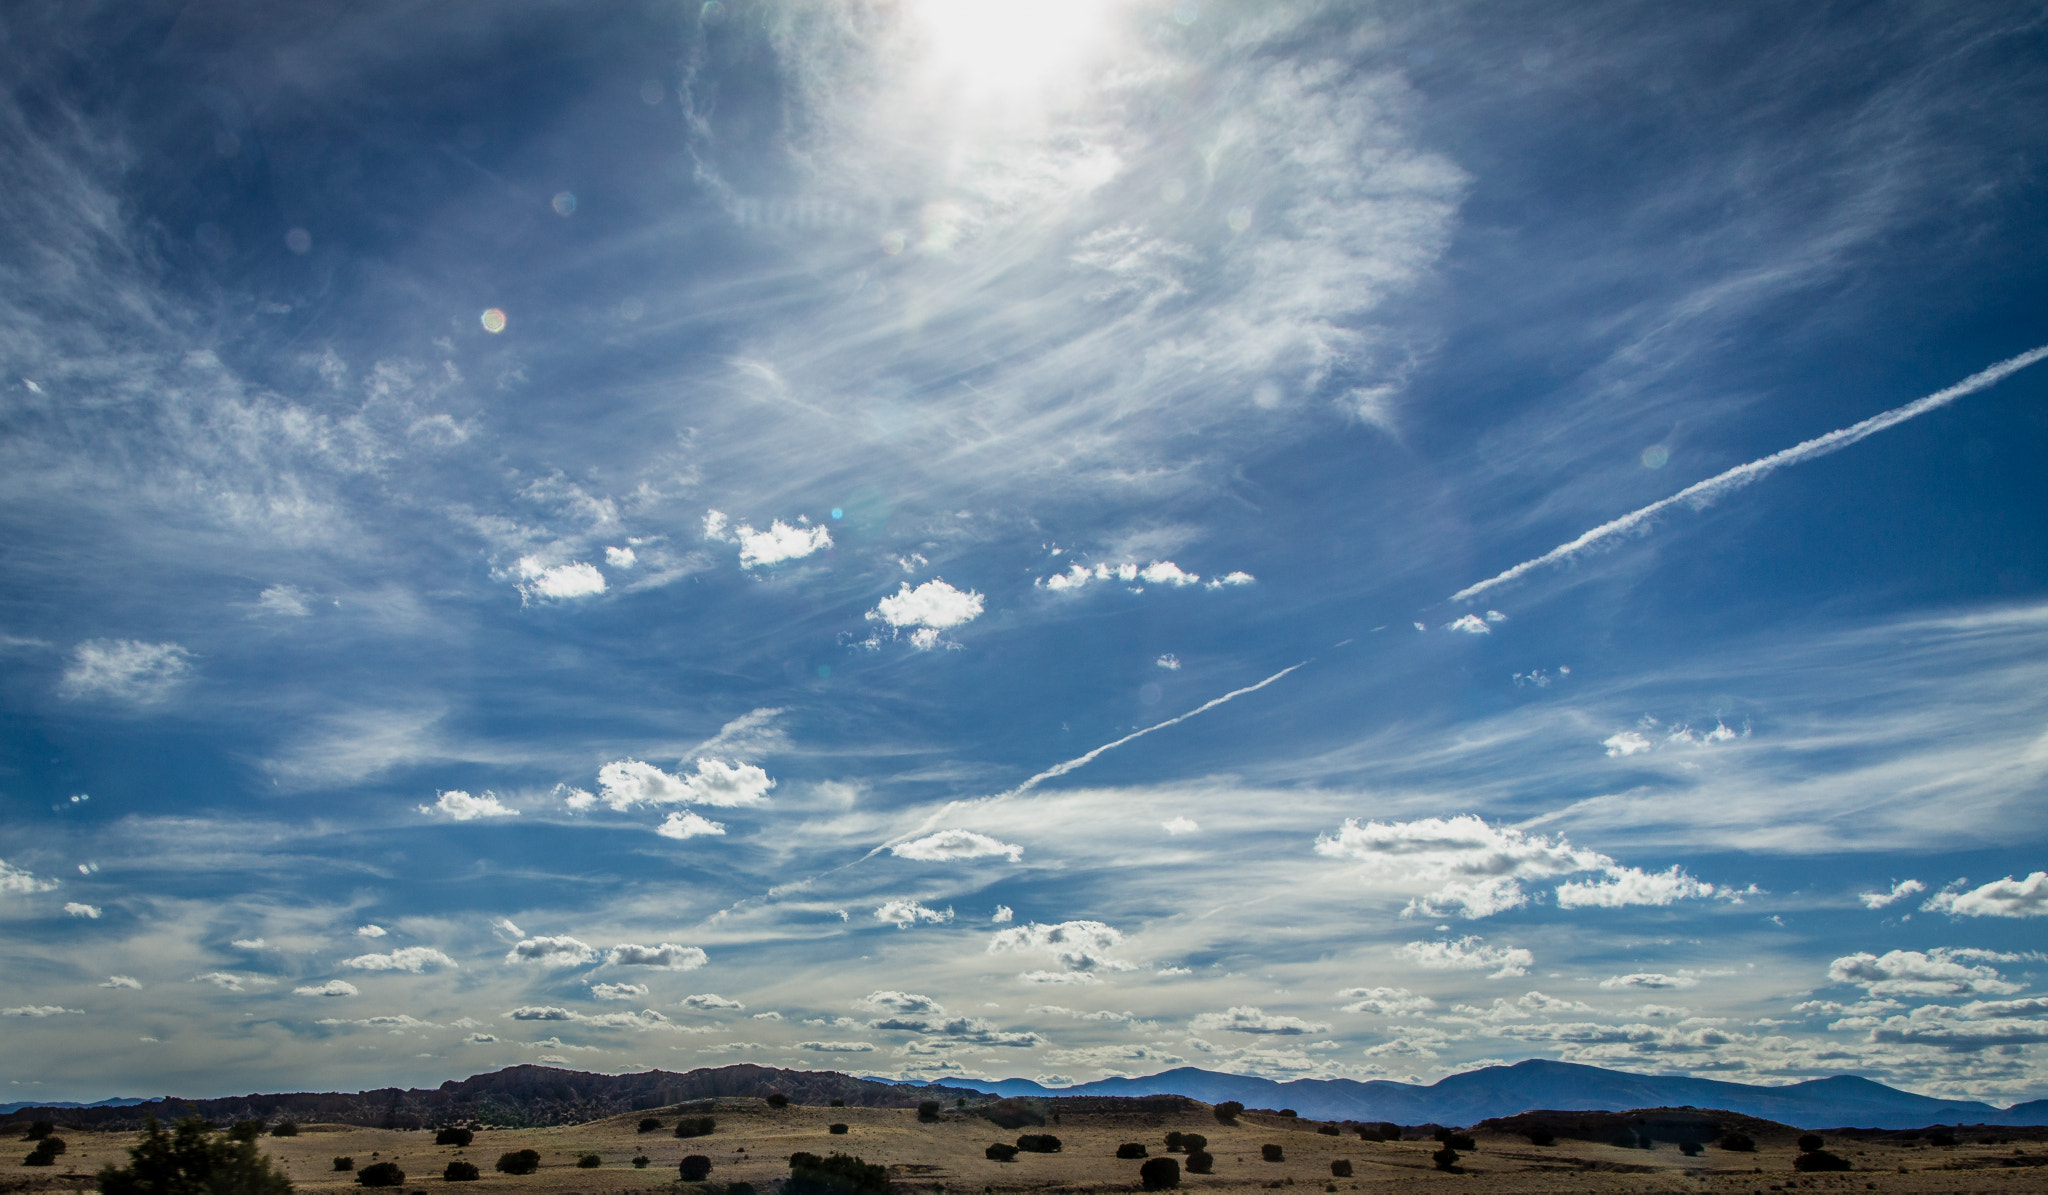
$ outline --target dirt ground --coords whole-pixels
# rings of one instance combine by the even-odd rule
[[[1686,1191],[1709,1195],[1788,1191],[1933,1193],[1937,1195],[2048,1195],[2048,1144],[2038,1141],[1943,1148],[1830,1140],[1829,1147],[1854,1163],[1852,1173],[1797,1175],[1792,1140],[1763,1141],[1754,1155],[1709,1149],[1689,1159],[1668,1143],[1650,1151],[1568,1140],[1539,1149],[1520,1137],[1480,1135],[1455,1174],[1438,1172],[1431,1161],[1436,1142],[1371,1143],[1317,1133],[1315,1123],[1249,1114],[1236,1126],[1219,1125],[1210,1117],[1107,1113],[1067,1114],[1059,1124],[1005,1130],[970,1112],[948,1110],[939,1123],[921,1123],[913,1110],[800,1107],[774,1110],[757,1100],[723,1100],[702,1112],[717,1117],[712,1136],[674,1139],[677,1109],[658,1109],[568,1127],[480,1130],[469,1148],[435,1146],[432,1133],[304,1124],[298,1137],[264,1137],[261,1148],[282,1163],[296,1188],[318,1195],[360,1191],[353,1174],[333,1171],[334,1156],[352,1156],[358,1169],[377,1161],[396,1161],[408,1177],[394,1195],[424,1195],[447,1186],[440,1176],[451,1159],[476,1163],[484,1178],[458,1188],[460,1195],[721,1195],[724,1184],[747,1181],[764,1195],[787,1175],[789,1154],[847,1152],[888,1168],[899,1195],[1000,1195],[1011,1192],[1137,1191],[1140,1161],[1115,1158],[1120,1142],[1143,1142],[1152,1156],[1166,1155],[1163,1134],[1170,1129],[1205,1134],[1216,1165],[1212,1176],[1183,1175],[1183,1189],[1214,1194],[1267,1189],[1487,1195],[1583,1192],[1588,1195],[1638,1195]],[[0,1161],[0,1192],[92,1187],[89,1176],[107,1162],[123,1163],[134,1134],[59,1131],[71,1147],[53,1172]],[[1022,1132],[1051,1132],[1064,1142],[1060,1154],[1022,1154],[1012,1163],[990,1162],[982,1152],[992,1141],[1013,1143]],[[500,1154],[528,1147],[541,1152],[542,1168],[532,1176],[512,1177],[492,1169]],[[707,1186],[679,1184],[676,1164],[687,1154],[705,1154],[714,1164]],[[1333,1180],[1330,1162],[1350,1160],[1354,1176]],[[1260,1146],[1281,1145],[1284,1161],[1264,1162]],[[660,1132],[637,1132],[642,1116],[661,1119]],[[595,1170],[575,1166],[586,1152],[603,1159]],[[845,1136],[827,1132],[834,1121],[850,1126]],[[630,1164],[637,1154],[651,1159],[644,1170]]]

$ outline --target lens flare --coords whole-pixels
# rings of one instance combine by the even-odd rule
[[[483,329],[492,334],[497,334],[503,332],[507,325],[507,317],[503,310],[494,307],[485,310],[480,318]]]

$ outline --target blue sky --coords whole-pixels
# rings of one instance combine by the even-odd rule
[[[1186,1064],[1262,1075],[1420,1078],[1531,1056],[1770,1083],[1851,1071],[1924,1092],[2007,1101],[2048,1095],[2048,786],[2048,391],[2042,227],[2048,48],[2030,6],[1176,3],[249,4],[17,4],[1,19],[0,218],[0,1030],[16,1099],[428,1084],[523,1061],[615,1070],[731,1063],[1078,1081]]]

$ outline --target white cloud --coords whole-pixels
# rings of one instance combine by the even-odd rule
[[[25,894],[44,892],[55,888],[60,884],[56,880],[39,878],[31,873],[0,860],[0,893]]]
[[[856,1006],[870,1010],[906,1015],[922,1015],[943,1016],[946,1010],[938,1001],[927,995],[896,990],[877,990],[855,1002]]]
[[[1859,898],[1866,908],[1874,910],[1885,907],[1926,890],[1926,885],[1916,879],[1909,879],[1894,883],[1888,892],[1859,893]]]
[[[637,554],[632,547],[607,546],[605,550],[606,564],[615,569],[630,569],[637,564]]]
[[[1298,1036],[1303,1034],[1328,1032],[1330,1025],[1311,1023],[1295,1017],[1268,1014],[1256,1006],[1233,1006],[1223,1013],[1207,1013],[1196,1016],[1189,1024],[1194,1033],[1224,1031],[1256,1035]]]
[[[112,975],[104,982],[97,986],[104,988],[134,990],[141,990],[143,986],[140,981],[133,977],[121,975]]]
[[[714,509],[707,511],[702,523],[702,532],[704,539],[721,540],[726,538],[725,531],[729,520],[724,513]]]
[[[597,802],[597,797],[588,791],[565,784],[558,784],[551,794],[560,796],[566,808],[574,812],[580,812],[589,809]]]
[[[984,598],[979,592],[958,590],[942,579],[935,579],[912,588],[908,582],[901,583],[898,593],[881,599],[875,610],[869,612],[867,618],[899,629],[913,627],[933,631],[946,630],[966,624],[984,612]]]
[[[463,1044],[494,1044],[499,1040],[493,1035],[487,1033],[473,1032],[463,1039]]]
[[[1187,572],[1171,561],[1154,561],[1139,572],[1139,579],[1151,584],[1162,584],[1178,587],[1195,584],[1200,581],[1199,575]]]
[[[937,832],[924,837],[892,846],[891,853],[897,856],[918,861],[945,862],[957,860],[1001,856],[1016,862],[1021,860],[1023,847],[1004,843],[992,837],[972,831],[952,829]]]
[[[1179,671],[1182,667],[1182,663],[1174,653],[1168,653],[1158,657],[1155,661],[1156,666],[1171,671]]]
[[[1014,920],[1014,911],[1010,906],[998,904],[990,919],[993,924],[1008,924]]]
[[[1090,920],[1076,920],[1052,924],[1031,923],[996,932],[987,949],[988,953],[1018,952],[1050,954],[1071,972],[1083,974],[1099,970],[1126,971],[1135,969],[1134,965],[1110,956],[1109,951],[1123,943],[1124,937],[1121,932],[1104,923]],[[1066,982],[1040,978],[1032,982]]]
[[[1486,620],[1477,615],[1468,613],[1449,623],[1445,624],[1442,629],[1452,631],[1476,635],[1486,635],[1491,633],[1491,628]]]
[[[1098,984],[1103,981],[1094,972],[1080,971],[1052,971],[1040,969],[1020,973],[1018,978],[1029,983],[1051,985],[1085,985]]]
[[[1200,828],[1199,823],[1192,819],[1184,816],[1177,816],[1161,823],[1162,828],[1170,835],[1199,832]]]
[[[1449,880],[1432,893],[1413,899],[1401,913],[1403,917],[1421,916],[1433,919],[1457,915],[1470,919],[1477,919],[1524,906],[1530,902],[1519,881],[1511,876],[1491,876],[1472,880]]]
[[[951,922],[954,918],[954,912],[950,907],[942,912],[925,906],[910,898],[896,898],[887,901],[875,909],[873,915],[876,920],[894,924],[900,929],[906,929],[915,924],[922,923],[942,924]]]
[[[652,1009],[595,1014],[588,1014],[554,1006],[523,1006],[510,1010],[505,1016],[517,1022],[568,1023],[597,1028],[675,1031],[678,1027],[666,1016]],[[533,1044],[540,1048],[563,1049],[589,1048],[569,1046],[556,1039]]]
[[[588,944],[569,936],[557,936],[536,936],[519,940],[504,957],[504,963],[533,963],[553,968],[581,966],[596,962],[599,953]]]
[[[348,968],[372,971],[396,971],[418,974],[432,968],[443,967],[453,968],[457,966],[453,959],[437,949],[416,946],[401,948],[382,954],[366,954],[342,960],[341,965]]]
[[[863,1053],[874,1052],[876,1048],[872,1043],[857,1041],[808,1041],[797,1043],[797,1049],[813,1052],[828,1053]]]
[[[711,992],[686,996],[681,1002],[681,1006],[701,1011],[736,1011],[743,1010],[745,1006],[742,1002],[722,997]]]
[[[1698,983],[1697,977],[1683,974],[1676,976],[1661,973],[1639,972],[1609,977],[1598,985],[1604,990],[1669,990],[1693,987]]]
[[[195,975],[190,982],[207,983],[230,992],[241,993],[253,987],[262,987],[274,984],[275,980],[268,977],[252,975],[238,975],[234,973],[222,971],[215,971]]]
[[[596,983],[590,985],[590,991],[595,998],[603,1000],[636,1000],[645,998],[649,993],[648,985],[625,983]]]
[[[1830,965],[1827,976],[1832,982],[1852,984],[1865,988],[1873,997],[1936,997],[1969,994],[2012,994],[2024,986],[2004,980],[1998,971],[1981,960],[2006,961],[2016,957],[1980,950],[1937,948],[1926,952],[1894,950],[1880,956],[1865,952],[1837,958]]]
[[[336,979],[317,985],[300,986],[293,989],[295,995],[311,997],[352,997],[359,994],[359,990],[356,986],[345,981]]]
[[[1923,906],[1924,910],[1946,912],[1953,916],[1990,916],[2020,918],[2048,915],[2048,871],[2035,871],[2022,880],[2009,877],[1965,891],[1945,890],[1930,898]]]
[[[436,803],[416,807],[423,814],[443,814],[456,821],[465,821],[488,817],[519,816],[519,811],[506,806],[494,793],[487,791],[479,797],[459,790],[439,791]]]
[[[690,811],[670,811],[663,822],[654,830],[658,835],[679,840],[685,840],[702,836],[722,836],[726,834],[726,828],[723,823],[714,822]]]
[[[533,555],[519,559],[515,567],[520,580],[518,584],[523,599],[569,600],[603,594],[607,589],[607,581],[593,564],[578,562],[549,566]]]
[[[1207,587],[1212,589],[1224,587],[1233,587],[1254,584],[1256,579],[1251,573],[1239,570],[1235,570],[1208,582]]]
[[[1411,942],[1401,947],[1401,953],[1420,966],[1441,970],[1491,970],[1490,979],[1524,975],[1534,963],[1534,955],[1525,948],[1488,945],[1478,936],[1468,935],[1457,939]]]
[[[1666,906],[1678,900],[1710,897],[1716,894],[1716,886],[1686,874],[1678,864],[1663,872],[1651,873],[1632,867],[1608,867],[1605,881],[1589,882],[1573,881],[1560,884],[1556,890],[1557,904],[1562,908],[1589,907],[1622,907],[1635,905]]]
[[[376,924],[365,924],[354,931],[357,936],[374,939],[386,936],[388,931]]]
[[[1435,1007],[1436,1002],[1428,997],[1414,994],[1409,989],[1390,987],[1359,987],[1340,990],[1336,994],[1337,999],[1353,1001],[1340,1008],[1345,1012],[1397,1017],[1417,1015]]]
[[[1626,757],[1651,751],[1654,746],[1645,735],[1637,731],[1620,731],[1602,742],[1609,757]]]
[[[149,643],[123,639],[94,639],[79,643],[74,649],[71,662],[60,679],[59,694],[67,699],[102,698],[148,705],[162,700],[189,676],[191,653],[175,643]]]
[[[740,563],[744,569],[805,557],[832,546],[833,542],[825,527],[792,526],[776,518],[767,531],[758,531],[743,522],[735,530],[740,546]]]
[[[84,1010],[68,1008],[56,1005],[42,1005],[5,1008],[0,1010],[0,1016],[26,1018],[45,1018],[63,1015],[83,1015]]]
[[[261,591],[255,604],[256,609],[262,613],[284,617],[307,617],[310,612],[307,601],[311,595],[291,585],[281,584],[268,587]]]
[[[260,937],[231,940],[230,944],[233,948],[248,951],[257,951],[266,949],[268,945],[266,940]]]
[[[91,919],[99,919],[104,911],[98,906],[80,902],[66,902],[62,909],[67,915]]]
[[[711,758],[696,759],[696,774],[688,776],[671,775],[650,764],[630,759],[611,762],[601,768],[599,778],[601,799],[614,811],[624,811],[641,804],[653,805],[691,803],[720,807],[749,806],[763,803],[777,783],[759,766],[726,762]]]
[[[783,1014],[778,1011],[771,1010],[753,1014],[751,1019],[765,1021],[780,1021],[784,1020]]]
[[[615,945],[607,952],[606,961],[613,966],[644,966],[677,971],[693,970],[707,965],[708,957],[701,948],[665,942],[655,946],[624,944]]]

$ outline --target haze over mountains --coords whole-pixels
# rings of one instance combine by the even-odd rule
[[[1773,1088],[1676,1076],[1649,1076],[1542,1059],[1457,1073],[1431,1085],[1337,1079],[1279,1081],[1185,1067],[1142,1078],[1111,1079],[1051,1089],[1031,1080],[947,1079],[926,1086],[744,1064],[679,1073],[656,1070],[614,1076],[525,1064],[425,1089],[384,1088],[356,1093],[296,1093],[195,1100],[111,1100],[91,1105],[47,1105],[66,1122],[105,1128],[129,1127],[151,1113],[167,1118],[197,1114],[218,1121],[245,1118],[319,1120],[409,1129],[458,1120],[517,1126],[565,1124],[701,1099],[783,1093],[802,1105],[841,1099],[851,1106],[910,1107],[925,1099],[956,1100],[981,1095],[1036,1097],[1179,1095],[1211,1103],[1235,1100],[1251,1107],[1288,1108],[1313,1119],[1466,1125],[1533,1109],[1602,1110],[1690,1106],[1725,1110],[1801,1127],[1917,1128],[1937,1124],[2048,1125],[2048,1098],[2001,1109],[1986,1103],[1926,1097],[1846,1074]],[[38,1105],[0,1105],[0,1114],[19,1114]]]

